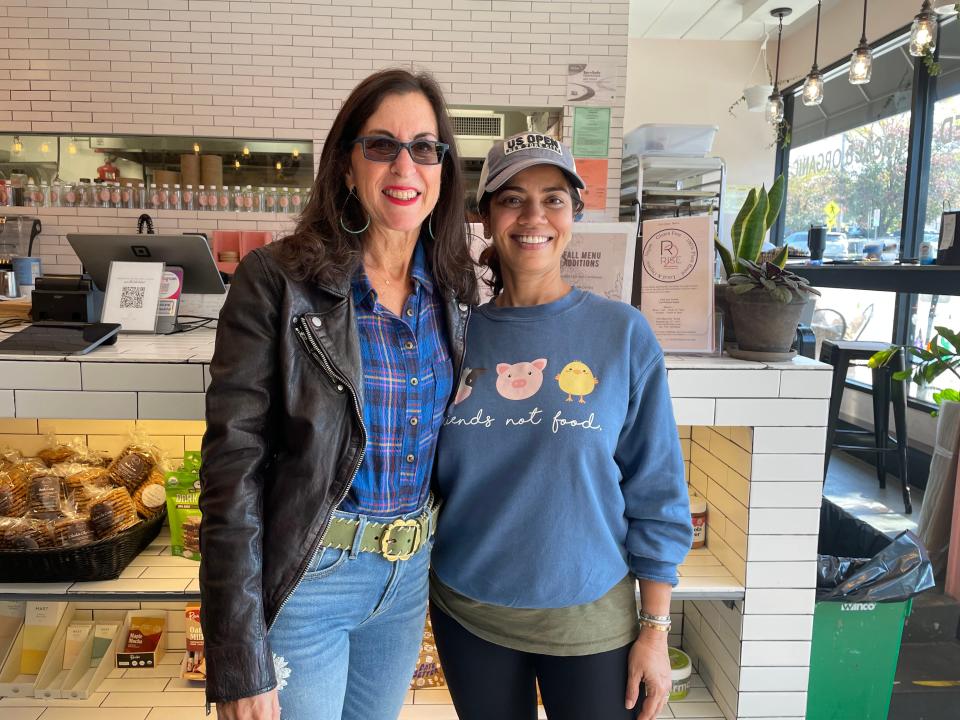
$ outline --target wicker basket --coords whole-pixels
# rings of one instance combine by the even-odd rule
[[[0,582],[50,582],[93,581],[115,579],[137,554],[147,547],[158,534],[163,525],[166,515],[165,507],[163,512],[149,519],[144,520],[112,537],[79,547],[29,550],[0,550]]]

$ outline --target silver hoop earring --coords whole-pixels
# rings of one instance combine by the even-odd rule
[[[432,226],[432,211],[428,217],[428,230],[429,236],[431,240],[435,240],[434,232]]]
[[[339,223],[343,230],[351,234],[356,235],[362,234],[370,225],[370,217],[367,215],[366,223],[363,227],[357,230],[350,229],[345,225],[343,216],[347,204],[352,196],[354,198],[363,210],[363,206],[355,192],[355,188],[351,187],[342,207],[339,219]]]

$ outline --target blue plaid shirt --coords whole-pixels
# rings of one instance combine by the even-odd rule
[[[424,503],[428,496],[437,436],[452,387],[453,371],[443,327],[443,300],[430,277],[422,244],[417,244],[410,271],[414,290],[407,300],[399,318],[381,305],[367,275],[361,269],[352,282],[364,379],[364,399],[363,416],[367,432],[366,454],[349,493],[339,507],[343,511],[383,517],[396,516],[414,511]]]

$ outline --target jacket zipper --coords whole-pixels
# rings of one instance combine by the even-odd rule
[[[310,560],[299,574],[294,585],[281,602],[275,614],[272,622],[266,627],[268,632],[278,617],[286,603],[301,583],[306,572],[319,550],[321,542],[332,520],[333,513],[346,496],[358,473],[365,455],[366,437],[367,433],[363,421],[362,410],[357,399],[357,394],[354,388],[346,378],[338,375],[307,327],[305,317],[301,315],[299,319],[300,326],[296,330],[298,337],[306,344],[308,352],[315,362],[319,359],[319,365],[329,377],[333,380],[335,385],[342,385],[350,391],[354,406],[360,425],[362,442],[361,449],[349,481],[326,517],[321,532],[314,543],[310,555]]]

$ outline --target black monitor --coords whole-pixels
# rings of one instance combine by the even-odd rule
[[[100,290],[105,290],[112,261],[164,262],[168,266],[178,266],[183,268],[183,292],[197,294],[224,294],[226,289],[205,236],[197,234],[170,235],[150,234],[94,234],[72,233],[65,236],[86,270]]]

